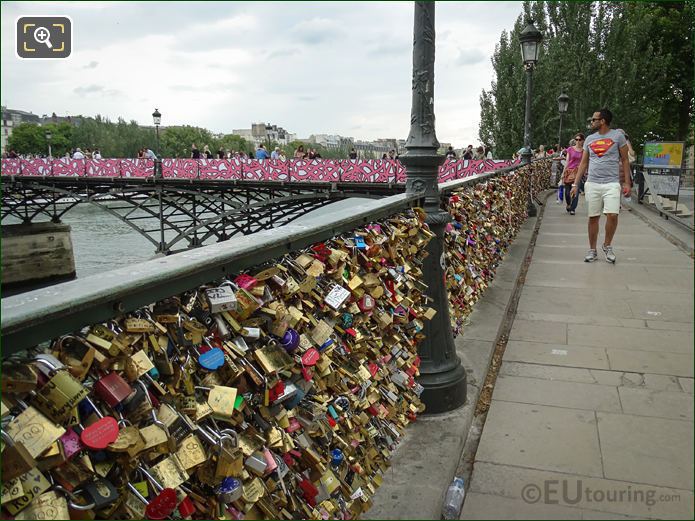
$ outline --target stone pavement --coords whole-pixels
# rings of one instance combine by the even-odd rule
[[[589,265],[582,261],[587,249],[586,210],[582,199],[576,216],[570,216],[549,197],[475,460],[461,519],[693,519],[693,260],[633,214],[623,211],[614,243],[617,265],[608,264],[599,250],[599,261]],[[604,235],[602,218],[599,247]]]

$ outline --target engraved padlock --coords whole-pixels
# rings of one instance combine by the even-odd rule
[[[61,423],[69,419],[79,402],[88,396],[89,390],[71,374],[60,361],[49,355],[37,355],[34,360],[35,365],[50,379],[43,386],[37,389],[34,403],[37,408],[55,422]]]
[[[205,294],[210,313],[219,313],[223,311],[236,311],[238,304],[234,285],[230,282],[226,282],[215,288],[209,288],[205,290]]]
[[[5,483],[21,476],[36,466],[36,462],[22,442],[15,442],[9,434],[3,430],[1,432],[2,438],[5,443],[5,447],[2,453],[2,459],[0,457],[2,482]]]

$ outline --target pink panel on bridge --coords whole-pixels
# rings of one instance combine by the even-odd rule
[[[233,159],[229,160],[225,159],[199,159],[199,179],[214,179],[237,180],[242,179],[242,165],[239,159]]]
[[[189,179],[198,179],[198,164],[196,159],[162,159],[162,178]]]
[[[296,182],[306,181],[307,182],[338,182],[340,179],[340,167],[339,162],[331,160],[290,160],[290,177],[291,181]]]
[[[391,169],[387,165],[391,161],[381,160],[342,160],[340,162],[342,169],[342,181],[347,182],[376,183],[389,183],[389,174]]]
[[[20,159],[2,159],[0,173],[2,175],[21,175],[21,168]]]
[[[44,175],[51,176],[51,163],[49,159],[42,159],[38,159],[22,160],[21,161],[22,176],[42,176]],[[52,174],[56,176],[60,174]]]
[[[86,177],[120,177],[121,172],[121,168],[120,166],[121,160],[117,159],[95,159],[95,160],[86,160]]]
[[[59,158],[52,161],[53,168],[52,175],[58,177],[66,177],[85,176],[85,169],[86,159]]]
[[[123,178],[142,178],[154,176],[154,161],[150,159],[123,159],[121,162],[121,170]]]
[[[243,179],[255,181],[290,181],[290,165],[288,161],[284,161],[271,159],[264,160],[248,159],[241,160],[244,168],[243,173]]]

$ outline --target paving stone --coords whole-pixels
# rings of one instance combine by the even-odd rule
[[[582,368],[610,369],[605,349],[579,346],[571,346],[556,344],[548,344],[533,342],[527,342],[510,340],[507,345],[503,359],[507,361],[512,361]]]
[[[644,386],[644,375],[637,373],[622,373],[621,377],[620,386],[631,387],[640,387]]]
[[[550,380],[557,380],[570,382],[591,383],[597,383],[589,369],[563,367],[506,361],[503,361],[500,370],[500,375],[517,376]]]
[[[620,372],[612,371],[601,370],[591,369],[589,371],[592,376],[595,380],[595,382],[601,385],[617,386],[621,385],[623,381],[623,377],[624,373]]]
[[[682,388],[686,393],[693,394],[693,386],[694,388],[693,382],[694,382],[693,378],[678,378],[679,382]]]
[[[475,460],[550,470],[580,473],[586,475],[602,476],[602,470],[595,416],[593,412],[571,409],[497,401],[493,401],[486,420]]]
[[[610,363],[610,369],[620,371],[661,374],[688,377],[693,378],[693,354],[667,353],[609,348],[607,349],[608,359]]]
[[[673,376],[652,374],[648,373],[644,375],[644,387],[648,389],[660,391],[669,391],[682,392],[682,389],[678,381],[678,378]]]
[[[581,345],[601,347],[613,347],[649,351],[684,353],[692,352],[694,336],[692,332],[676,331],[663,331],[604,326],[593,326],[578,324],[568,324],[568,345]]]
[[[594,288],[581,288],[568,291],[557,288],[551,288],[535,286],[524,286],[518,305],[518,312],[546,313],[553,314],[561,310],[565,314],[581,316],[589,312],[593,315],[601,315],[605,317],[634,319],[632,318],[654,318],[650,316],[636,317],[627,302],[628,297],[632,298],[636,295],[627,291],[605,290]]]
[[[687,323],[681,322],[672,322],[653,320],[646,320],[647,327],[651,329],[664,330],[687,331],[692,332],[694,328],[693,321]]]
[[[534,321],[528,321],[515,319],[514,323],[509,336],[510,340],[516,340],[537,342],[559,344],[567,344],[567,325],[563,323]]]
[[[620,327],[643,328],[647,328],[647,321],[642,319],[617,318],[599,315],[575,315],[563,314],[527,312],[516,312],[516,319],[535,321],[562,322],[569,324],[575,324],[598,325]]]
[[[693,420],[693,395],[685,393],[680,390],[676,392],[646,389],[628,388],[622,387],[618,389],[620,395],[620,399],[624,412],[628,414],[676,419],[679,420]]]
[[[693,491],[683,490],[608,479],[481,462],[476,462],[467,494],[488,495],[493,498],[504,497],[526,503],[522,498],[524,487],[529,487],[526,493],[535,486],[542,494],[535,505],[546,507],[565,506],[581,509],[585,519],[618,519],[622,516],[641,519],[649,518],[660,519],[693,519]],[[612,494],[611,498],[619,499],[622,490],[623,501],[608,501],[607,497],[602,501],[595,501],[594,490]],[[467,520],[468,504],[466,500],[461,518]],[[606,513],[604,517],[598,516],[597,511]],[[552,505],[545,505],[546,501],[556,503]],[[526,519],[536,519],[532,514]],[[526,498],[534,498],[530,494]]]
[[[598,385],[594,383],[584,383],[555,381],[531,378],[500,375],[497,380],[492,400],[537,404],[579,409],[618,412],[622,411],[617,389],[613,387]]]
[[[519,499],[506,498],[499,496],[474,493],[469,493],[466,498],[460,519],[471,520],[517,520],[533,520],[582,519],[582,510],[559,505],[531,504]]]
[[[598,412],[598,427],[605,474],[606,478],[691,490],[693,489],[693,426],[692,422],[629,415]]]

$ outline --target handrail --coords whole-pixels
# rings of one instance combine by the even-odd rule
[[[191,250],[126,267],[5,298],[0,303],[2,315],[0,322],[3,357],[60,335],[74,331],[90,324],[108,320],[119,314],[130,311],[264,262],[281,257],[285,254],[325,240],[373,221],[387,217],[413,206],[421,196],[417,195],[398,194],[386,198],[360,203],[351,208],[345,208],[328,215],[308,217],[300,224],[291,224]]]
[[[441,195],[464,187],[473,184],[508,173],[525,166],[526,165],[522,163],[496,170],[458,180],[454,180],[439,184],[439,189]]]

